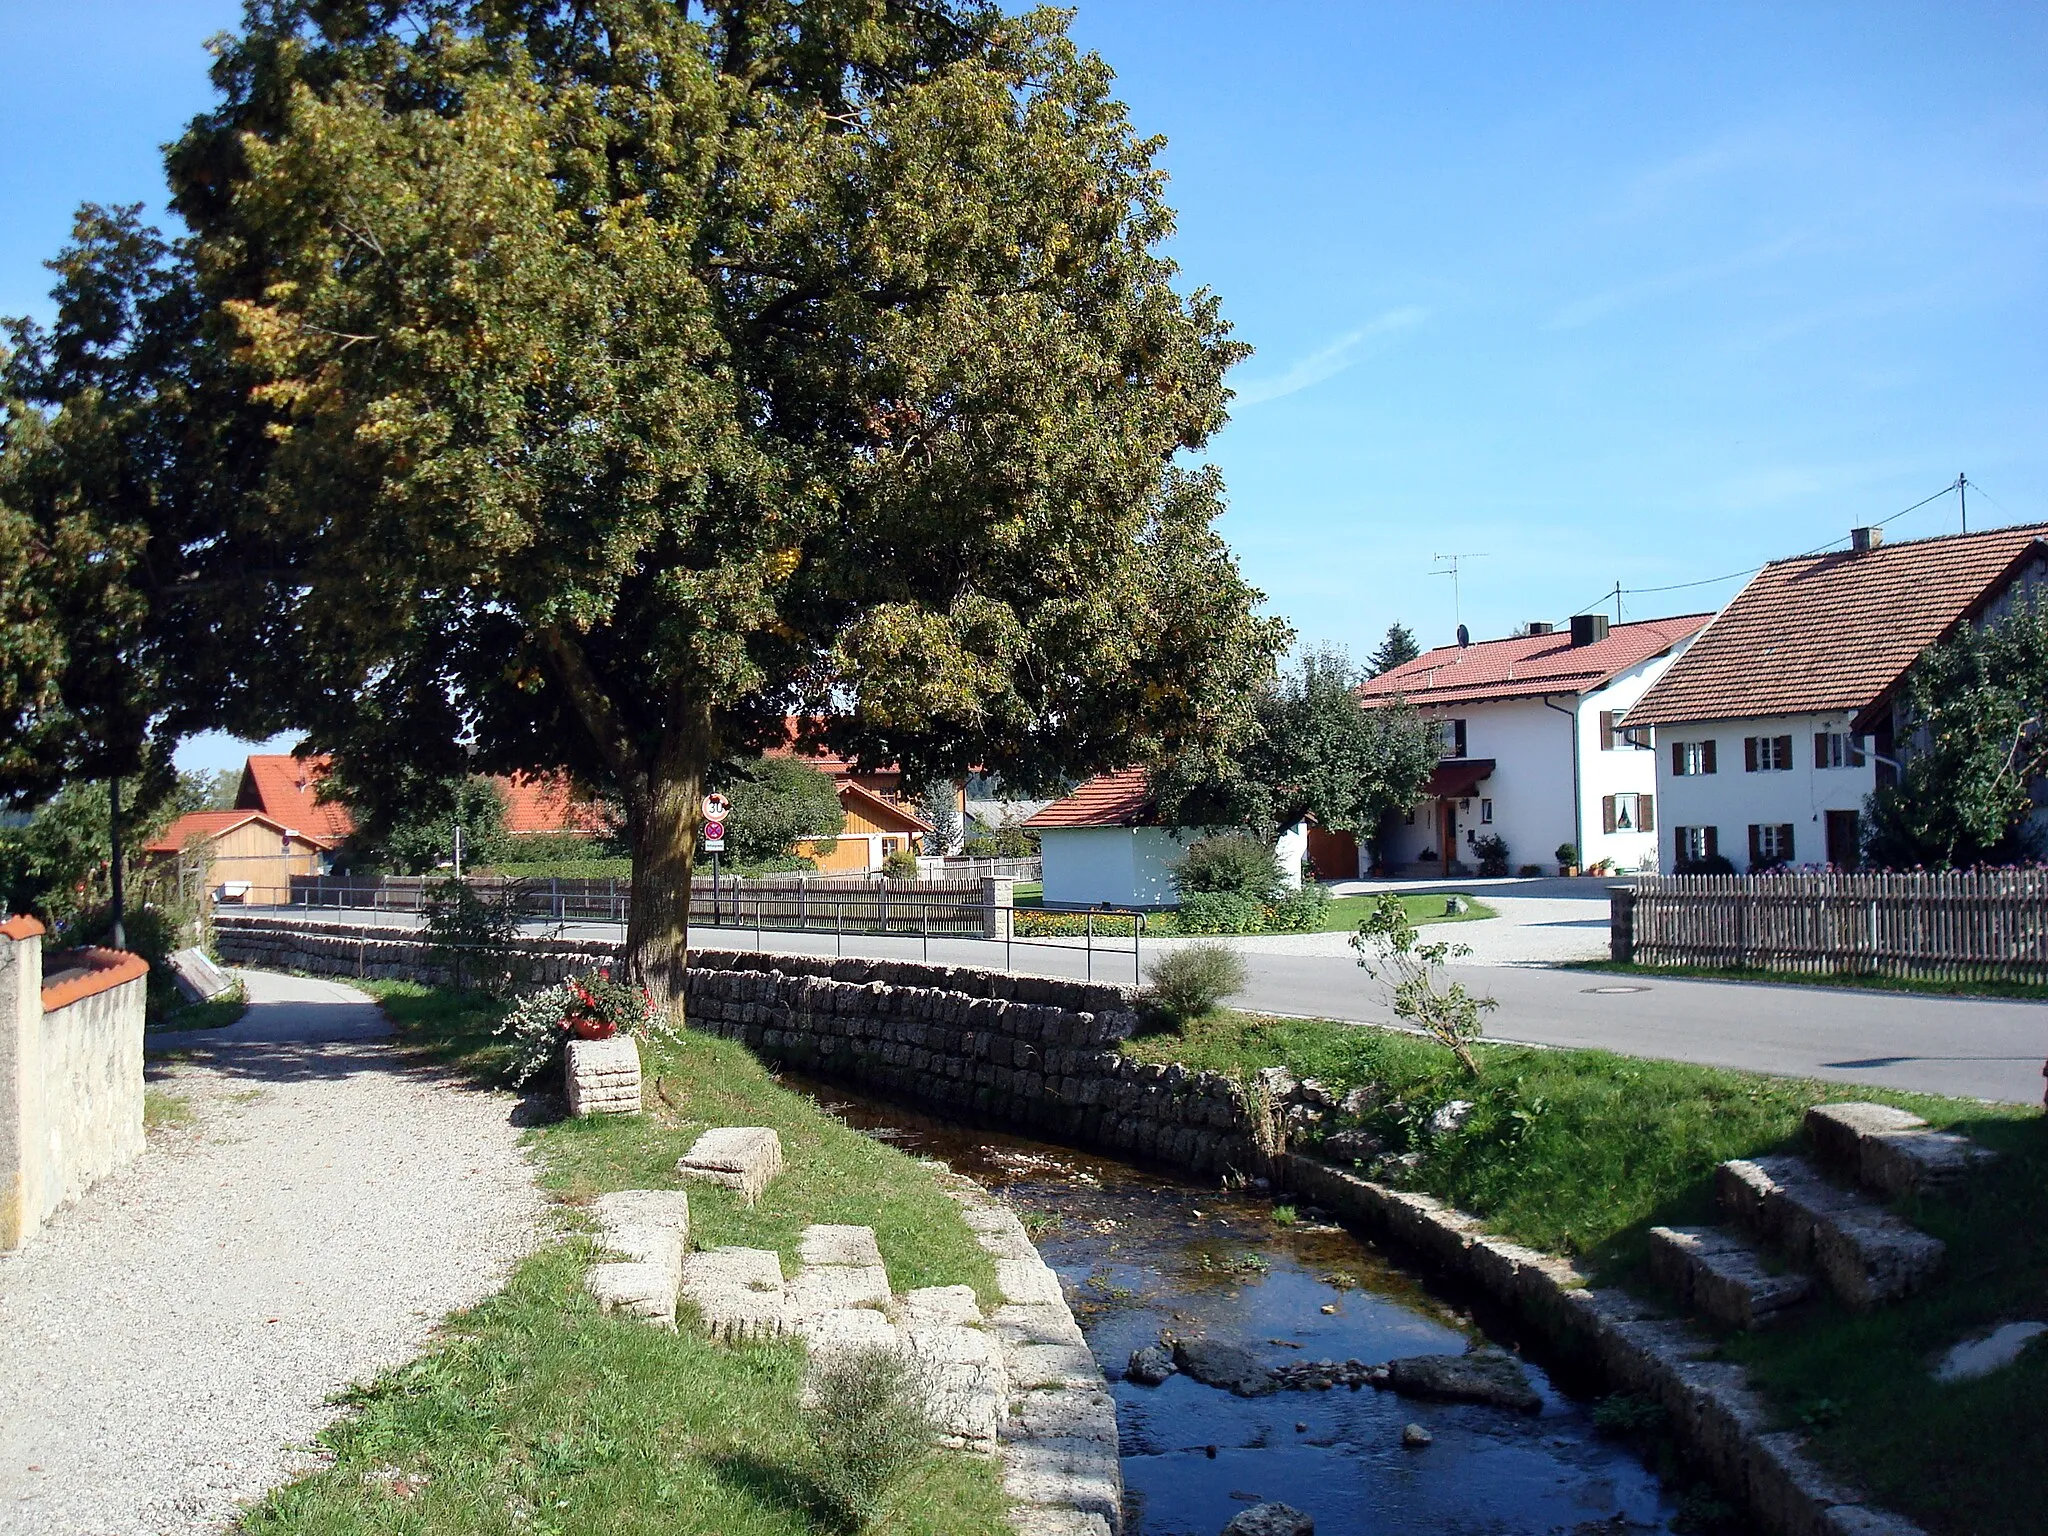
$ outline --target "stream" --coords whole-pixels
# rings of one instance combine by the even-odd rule
[[[1458,1354],[1489,1343],[1512,1348],[1455,1299],[1433,1291],[1371,1244],[1305,1210],[1297,1216],[1253,1191],[1232,1192],[1088,1153],[964,1126],[830,1084],[785,1077],[844,1122],[915,1155],[934,1158],[998,1193],[1017,1209],[1047,1262],[1057,1271],[1117,1403],[1129,1536],[1215,1536],[1235,1514],[1262,1500],[1281,1500],[1314,1517],[1317,1536],[1394,1536],[1398,1533],[1613,1533],[1668,1530],[1675,1508],[1641,1460],[1595,1431],[1585,1401],[1566,1395],[1534,1361],[1522,1362],[1543,1403],[1540,1413],[1407,1398],[1368,1386],[1239,1397],[1178,1374],[1153,1387],[1123,1379],[1131,1352],[1169,1335],[1239,1343],[1272,1368],[1319,1360],[1379,1362],[1417,1354]],[[1407,1424],[1423,1425],[1434,1443],[1404,1447]]]

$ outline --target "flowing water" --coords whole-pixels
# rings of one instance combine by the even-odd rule
[[[1597,1435],[1584,1402],[1567,1396],[1535,1362],[1523,1362],[1544,1403],[1537,1416],[1492,1407],[1410,1400],[1370,1387],[1238,1397],[1178,1374],[1155,1388],[1122,1379],[1131,1352],[1168,1334],[1241,1343],[1272,1367],[1317,1360],[1376,1362],[1514,1341],[1395,1265],[1375,1246],[1305,1212],[1290,1223],[1269,1200],[1006,1134],[975,1130],[836,1086],[788,1079],[850,1125],[972,1177],[1013,1204],[1061,1279],[1116,1400],[1131,1536],[1215,1536],[1234,1514],[1261,1500],[1280,1499],[1313,1516],[1318,1536],[1393,1536],[1399,1534],[1665,1531],[1675,1510],[1652,1474],[1628,1450]],[[1412,1422],[1430,1431],[1433,1444],[1404,1448],[1401,1431]]]

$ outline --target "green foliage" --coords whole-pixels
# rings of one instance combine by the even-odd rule
[[[474,741],[478,767],[562,768],[622,800],[638,886],[628,948],[665,997],[680,985],[697,800],[715,763],[780,743],[788,710],[826,714],[829,745],[925,781],[987,764],[1023,785],[1239,741],[1287,627],[1265,618],[1212,525],[1223,504],[1215,470],[1178,467],[1224,423],[1225,371],[1241,357],[1211,295],[1176,291],[1157,142],[1132,128],[1103,62],[1074,48],[1062,13],[972,3],[564,7],[457,0],[434,7],[254,7],[218,48],[219,102],[169,154],[205,297],[250,374],[239,413],[258,427],[265,527],[292,555],[264,621],[307,642],[275,664],[277,690],[362,778],[409,757],[444,773],[455,741]]]
[[[1414,659],[1422,653],[1413,633],[1408,627],[1397,622],[1390,625],[1382,642],[1369,659],[1367,665],[1368,674],[1373,677],[1381,676]]]
[[[1715,853],[1704,858],[1687,860],[1682,859],[1675,862],[1672,873],[1680,875],[1733,875],[1736,871],[1732,861],[1725,855]]]
[[[1474,1078],[1481,1070],[1470,1046],[1482,1035],[1484,1014],[1499,1005],[1496,999],[1469,994],[1461,982],[1443,982],[1441,969],[1447,961],[1470,954],[1470,947],[1446,942],[1422,943],[1399,895],[1385,891],[1359,926],[1350,943],[1359,955],[1358,964],[1382,984],[1395,1017],[1418,1028],[1449,1049]]]
[[[1902,770],[1896,782],[1876,789],[1866,803],[1866,859],[1880,866],[1946,868],[2020,861],[2039,852],[2028,824],[2034,810],[2033,786],[2048,774],[2048,597],[2024,596],[1998,621],[1980,630],[1969,626],[1925,652],[1908,672],[1899,709]]]
[[[1191,845],[1173,870],[1174,885],[1184,901],[1197,893],[1239,896],[1259,906],[1276,899],[1281,894],[1282,876],[1271,846],[1247,834],[1233,833],[1202,838]]]
[[[888,854],[882,863],[881,872],[888,878],[894,880],[915,880],[919,877],[916,851],[902,847]]]
[[[894,1349],[866,1348],[833,1354],[813,1371],[805,1420],[814,1448],[813,1479],[829,1509],[848,1532],[864,1531],[882,1513],[887,1495],[931,1454],[937,1433],[905,1358]]]
[[[587,863],[617,857],[604,838],[568,830],[536,833],[507,834],[499,866],[509,868],[512,864],[535,865],[558,865]],[[465,869],[470,865],[465,855]]]
[[[410,875],[428,874],[453,860],[456,828],[462,831],[464,873],[480,870],[501,862],[516,846],[505,831],[506,805],[499,787],[486,777],[470,774],[422,786],[417,799],[403,810],[369,852],[372,862],[392,873]]]
[[[429,951],[454,974],[457,986],[473,986],[499,996],[517,984],[522,965],[516,942],[520,930],[514,891],[481,892],[467,881],[450,877],[429,887],[423,897],[424,933]]]
[[[1473,848],[1478,860],[1478,873],[1485,877],[1498,877],[1508,875],[1510,867],[1510,848],[1499,834],[1488,834],[1475,839]]]
[[[1332,904],[1327,888],[1313,882],[1305,882],[1299,890],[1288,893],[1269,905],[1264,915],[1266,928],[1275,932],[1323,932]]]
[[[520,1087],[546,1072],[560,1072],[568,1039],[577,1033],[578,1023],[592,1023],[603,1032],[594,1037],[624,1033],[641,1039],[651,1035],[656,1024],[647,991],[612,977],[608,969],[593,972],[523,995],[506,1012],[494,1031],[510,1045],[509,1082]]]
[[[525,880],[570,879],[623,880],[630,878],[631,860],[623,857],[594,857],[585,859],[533,862],[518,858],[492,865],[488,872]],[[524,852],[515,845],[514,853]]]
[[[1038,834],[1007,818],[992,826],[970,819],[970,829],[963,845],[963,852],[968,856],[978,858],[1027,858],[1037,856],[1040,850]]]
[[[727,856],[733,864],[755,864],[792,857],[798,844],[806,839],[835,837],[845,829],[845,816],[833,779],[797,757],[777,756],[730,764],[718,783],[733,807],[726,823]]]
[[[71,783],[37,806],[25,824],[0,828],[0,899],[11,911],[33,912],[60,930],[83,913],[111,901],[111,799],[106,782]],[[131,904],[174,903],[179,895],[175,868],[149,868],[139,851],[183,811],[204,808],[213,786],[202,776],[183,775],[157,786],[154,799],[138,807],[131,798],[132,786],[124,785],[122,812],[125,892]]]
[[[1554,857],[1561,868],[1579,866],[1579,850],[1573,842],[1563,842],[1554,851]]]
[[[926,853],[935,856],[943,856],[950,853],[961,837],[962,818],[959,810],[957,785],[943,781],[936,781],[926,787],[918,800],[918,814],[933,827],[933,832],[926,838]]]
[[[1147,969],[1147,999],[1151,1006],[1176,1028],[1205,1015],[1240,992],[1248,982],[1244,960],[1234,949],[1220,943],[1193,943],[1168,948]]]
[[[1194,935],[1230,935],[1258,932],[1264,925],[1268,907],[1256,898],[1231,892],[1195,892],[1184,897],[1174,916],[1178,932]]]

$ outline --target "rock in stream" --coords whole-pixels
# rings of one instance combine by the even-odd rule
[[[1173,1358],[1180,1371],[1197,1381],[1245,1397],[1262,1396],[1275,1390],[1274,1373],[1242,1346],[1206,1339],[1175,1341]]]
[[[1396,1359],[1388,1363],[1388,1385],[1400,1395],[1444,1400],[1480,1403],[1534,1414],[1540,1412],[1543,1398],[1533,1389],[1521,1365],[1507,1354],[1481,1350],[1467,1355],[1422,1355]]]

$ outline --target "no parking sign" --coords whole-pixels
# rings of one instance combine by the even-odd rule
[[[705,850],[709,852],[721,852],[724,846],[725,824],[730,808],[729,800],[721,794],[714,793],[704,796],[701,805],[703,820],[702,832]]]

